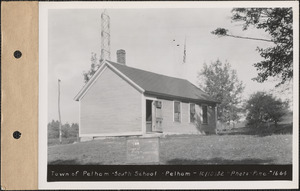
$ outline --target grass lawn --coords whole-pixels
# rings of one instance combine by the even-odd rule
[[[265,136],[247,135],[211,135],[207,136],[193,135],[167,136],[160,139],[160,164],[165,165],[196,164],[200,165],[207,164],[292,164],[292,134],[278,135]],[[126,164],[126,138],[112,138],[114,139],[95,140],[87,142],[83,142],[74,144],[54,145],[48,147],[48,164],[74,164],[85,165],[83,164],[105,165]]]

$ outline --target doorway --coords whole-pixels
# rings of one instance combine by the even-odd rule
[[[163,119],[162,112],[162,102],[160,101],[146,100],[146,133],[158,132],[162,132],[162,120]]]
[[[152,106],[153,100],[146,100],[146,130],[147,134],[148,132],[152,132]]]

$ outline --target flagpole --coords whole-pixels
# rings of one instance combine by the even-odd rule
[[[186,63],[186,35],[185,37],[184,46],[183,59],[183,64]]]

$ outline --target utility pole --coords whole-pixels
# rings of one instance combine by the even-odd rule
[[[62,143],[62,129],[61,120],[60,105],[60,84],[61,80],[59,78],[58,80],[58,108],[59,122],[59,141],[61,145]]]

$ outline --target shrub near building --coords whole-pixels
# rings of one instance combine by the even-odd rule
[[[260,127],[265,123],[270,123],[270,122],[275,124],[275,127],[277,127],[278,122],[282,121],[283,117],[288,111],[288,104],[280,99],[278,99],[273,96],[272,95],[265,92],[258,92],[251,95],[249,100],[247,102],[246,106],[247,116],[246,118],[248,122],[248,125],[252,127]]]

